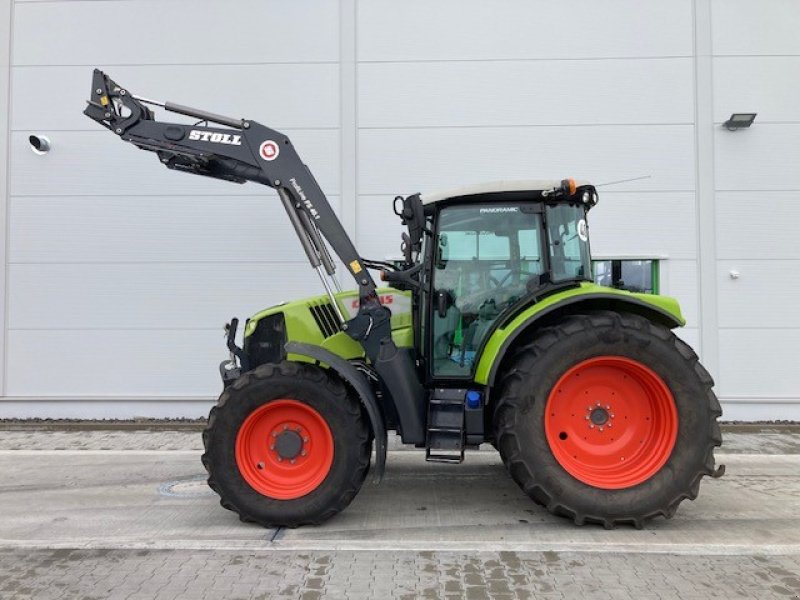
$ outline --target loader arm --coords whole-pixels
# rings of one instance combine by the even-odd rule
[[[407,353],[398,350],[391,337],[390,311],[380,304],[374,280],[320,187],[286,135],[249,119],[236,119],[168,102],[149,100],[135,95],[95,68],[90,99],[84,113],[128,142],[144,150],[155,152],[167,168],[239,183],[250,181],[271,187],[277,191],[291,223],[312,266],[318,273],[345,332],[361,344],[392,395],[399,412],[407,415],[403,428],[403,435],[415,444],[423,440],[423,392],[413,360]],[[339,286],[333,277],[335,266],[328,252],[325,240],[358,284],[360,309],[354,318],[345,321],[330,285]],[[168,111],[199,119],[196,124],[158,122],[148,105],[156,105]]]
[[[240,183],[251,181],[272,187],[291,200],[291,208],[302,221],[303,233],[310,238],[311,245],[321,260],[327,254],[314,230],[320,231],[355,279],[363,299],[369,302],[375,298],[375,284],[353,244],[312,174],[300,158],[287,136],[252,120],[230,118],[168,102],[159,102],[137,97],[119,86],[101,71],[95,69],[92,90],[92,97],[83,113],[141,149],[155,152],[166,167],[194,174],[204,175]],[[153,112],[144,104],[153,104],[174,112],[198,118],[205,124],[189,125],[154,121]],[[208,126],[211,121],[227,126],[223,128]],[[301,235],[304,250],[308,247]]]

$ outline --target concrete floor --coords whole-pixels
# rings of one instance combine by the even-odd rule
[[[385,481],[378,486],[367,483],[350,508],[322,526],[275,531],[243,523],[219,506],[216,495],[207,488],[194,451],[7,451],[0,454],[0,472],[5,475],[0,490],[0,546],[56,548],[257,549],[268,548],[301,549],[580,550],[667,552],[690,554],[800,553],[800,455],[726,455],[727,475],[721,480],[705,480],[699,500],[684,503],[674,519],[653,521],[641,532],[624,526],[610,532],[594,526],[580,527],[550,515],[531,502],[509,478],[495,453],[477,453],[460,466],[426,464],[420,453],[392,452]]]
[[[462,465],[427,464],[421,452],[391,451],[386,478],[380,486],[367,483],[348,509],[321,527],[271,530],[239,522],[235,515],[221,508],[216,497],[206,486],[197,448],[197,434],[161,432],[54,432],[25,430],[0,432],[0,597],[28,597],[23,593],[4,596],[3,591],[36,590],[23,584],[26,577],[35,583],[39,575],[14,571],[13,561],[50,557],[54,551],[86,552],[79,560],[98,560],[91,552],[165,552],[175,557],[196,557],[198,553],[268,554],[307,562],[322,553],[335,563],[338,557],[418,557],[434,552],[466,557],[486,553],[513,553],[534,564],[550,555],[580,555],[585,564],[605,560],[605,555],[626,556],[632,561],[656,560],[656,555],[670,555],[688,571],[674,573],[676,584],[690,577],[699,564],[694,558],[727,557],[731,585],[742,578],[755,558],[782,561],[774,580],[759,597],[799,597],[800,581],[800,437],[795,433],[729,434],[717,461],[727,465],[727,474],[720,480],[705,479],[697,502],[684,502],[674,519],[651,521],[643,531],[622,527],[610,532],[596,526],[576,527],[533,504],[510,479],[494,451],[473,452]],[[370,597],[376,591],[363,593],[343,590],[352,597]],[[786,589],[789,595],[773,590],[771,584]],[[687,597],[675,586],[675,596]],[[66,587],[74,595],[80,587]]]

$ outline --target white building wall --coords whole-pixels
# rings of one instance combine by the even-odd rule
[[[0,413],[39,416],[201,416],[220,387],[217,366],[225,356],[221,326],[233,315],[247,315],[284,299],[318,293],[318,281],[309,270],[273,191],[250,184],[240,186],[166,171],[153,155],[124,144],[82,115],[93,66],[100,67],[137,92],[234,115],[253,116],[290,135],[336,207],[339,202],[339,8],[335,2],[288,3],[279,1],[195,2],[94,1],[14,2],[13,15],[8,249],[6,398]],[[30,132],[49,136],[54,148],[47,156],[35,156],[27,146]]]
[[[713,368],[727,418],[800,418],[800,386],[791,377],[800,345],[800,313],[791,310],[798,286],[790,277],[800,258],[792,231],[800,209],[799,37],[800,3],[789,0],[703,0],[526,2],[345,0],[339,2],[79,0],[34,1],[0,2],[0,25],[11,23],[10,55],[0,60],[10,65],[10,111],[0,103],[0,134],[10,153],[7,202],[4,392],[0,416],[201,416],[219,389],[216,365],[224,357],[221,325],[232,315],[245,316],[278,301],[319,291],[272,191],[177,174],[160,168],[153,156],[121,143],[81,114],[93,66],[101,67],[137,93],[257,119],[290,135],[367,257],[397,255],[400,225],[390,208],[393,196],[494,179],[575,176],[599,183],[643,176],[650,178],[604,187],[591,221],[595,256],[662,256],[662,292],[679,297],[689,324],[681,333]],[[752,130],[730,134],[719,126],[732,111],[760,113]],[[26,144],[30,133],[47,134],[54,142],[51,154],[35,157]]]
[[[720,124],[733,112],[758,111],[757,123],[748,131],[732,134],[718,126],[715,136],[715,170],[717,261],[719,348],[718,393],[725,402],[729,418],[799,419],[798,399],[800,387],[796,374],[800,363],[800,312],[796,309],[800,292],[800,245],[793,231],[800,220],[800,38],[796,33],[800,18],[800,3],[789,0],[717,0],[713,1],[714,120]],[[730,277],[732,270],[740,273],[738,280]]]

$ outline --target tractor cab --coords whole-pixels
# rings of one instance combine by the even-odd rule
[[[403,247],[409,271],[424,262],[429,267],[420,272],[420,286],[419,347],[423,355],[429,357],[430,375],[435,378],[464,378],[472,375],[476,360],[489,333],[504,319],[550,291],[577,286],[579,282],[592,280],[587,220],[587,212],[598,200],[594,186],[573,181],[536,180],[489,183],[428,195],[417,195],[397,199],[395,209],[410,230],[403,237]],[[392,282],[392,273],[384,277]]]

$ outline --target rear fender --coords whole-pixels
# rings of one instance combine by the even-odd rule
[[[656,323],[671,328],[679,327],[685,324],[678,302],[672,297],[633,293],[583,282],[579,287],[562,291],[548,296],[524,309],[512,319],[494,330],[487,341],[481,353],[475,375],[475,383],[492,386],[500,369],[501,364],[515,344],[525,338],[534,329],[564,315],[595,310],[610,310],[618,312],[628,312],[641,315]]]

